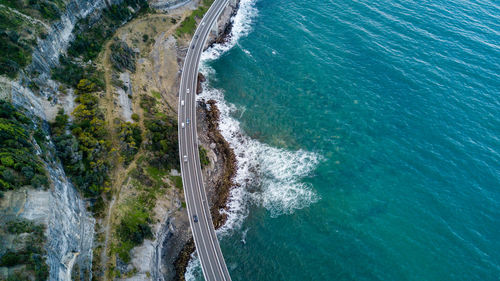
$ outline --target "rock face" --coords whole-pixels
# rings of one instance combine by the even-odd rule
[[[50,280],[72,280],[71,275],[73,265],[78,264],[79,271],[77,275],[82,276],[81,280],[90,280],[92,259],[92,251],[94,235],[94,227],[95,221],[87,211],[84,203],[72,184],[68,181],[60,163],[55,161],[50,161],[46,166],[51,181],[53,185],[49,193],[49,199],[46,205],[51,207],[48,216],[47,247],[48,260],[47,261],[50,268]],[[51,159],[56,159],[54,154]]]
[[[198,72],[197,79],[197,85],[196,94],[198,94],[202,93],[203,89],[202,87],[202,83],[206,81],[206,79],[202,73],[200,72]]]
[[[41,74],[39,78],[42,79],[50,78],[50,69],[58,64],[59,56],[61,52],[65,51],[69,43],[73,36],[72,31],[78,19],[85,17],[89,14],[106,6],[106,0],[71,0],[66,6],[66,10],[61,17],[61,20],[53,24],[48,32],[47,38],[43,40],[39,40],[37,46],[32,55],[32,63],[27,68],[28,72],[35,71]]]
[[[9,191],[0,203],[0,222],[9,217],[21,217],[46,226],[46,238],[47,263],[49,267],[49,280],[79,280],[70,278],[74,266],[78,264],[78,275],[84,280],[91,280],[92,249],[94,234],[94,220],[87,211],[84,203],[73,186],[67,179],[60,163],[55,160],[53,144],[49,142],[45,144],[52,147],[46,150],[49,161],[42,160],[47,171],[51,187],[47,190],[35,190],[28,187],[18,191]],[[40,149],[37,145],[37,155],[41,153]],[[43,128],[46,133],[48,128]]]
[[[55,155],[51,155],[50,162],[45,163],[51,185],[50,191],[29,191],[24,199],[24,206],[20,216],[37,221],[41,221],[47,225],[47,262],[50,268],[50,280],[76,280],[71,276],[73,269],[80,280],[91,280],[92,248],[94,236],[94,219],[87,211],[83,200],[67,178],[60,163]],[[73,36],[72,31],[78,19],[99,11],[107,5],[118,1],[96,0],[73,0],[66,4],[66,10],[61,17],[61,20],[51,26],[46,39],[38,41],[37,46],[32,55],[32,62],[26,69],[26,73],[38,76],[32,79],[21,73],[19,80],[11,82],[7,94],[3,93],[3,98],[10,99],[13,104],[24,108],[46,121],[44,107],[46,96],[50,96],[57,84],[50,80],[50,69],[58,64],[59,55],[64,52]],[[27,86],[31,81],[40,86],[41,91],[39,95],[34,94]],[[52,154],[55,152],[54,145],[50,142]],[[11,201],[14,206],[20,202]],[[48,126],[44,130],[48,136]]]
[[[43,106],[46,98],[53,95],[57,88],[57,83],[51,80],[51,69],[59,63],[59,57],[61,53],[65,52],[69,44],[74,36],[72,32],[78,20],[92,13],[98,13],[108,5],[121,2],[120,0],[72,0],[67,3],[65,12],[61,15],[61,19],[50,26],[45,39],[38,39],[37,45],[32,54],[32,63],[26,67],[25,72],[20,74],[20,79],[12,83],[11,96],[13,103],[25,107],[43,119],[45,115],[43,111]],[[40,95],[35,95],[27,86],[31,83],[35,83],[40,89]]]
[[[208,38],[207,43],[207,47],[215,43],[222,43],[227,36],[230,32],[232,25],[232,18],[236,13],[239,7],[240,0],[230,0],[228,6],[224,10],[214,26]]]
[[[193,0],[150,0],[149,3],[150,7],[155,8],[153,9],[164,10],[173,9],[181,6]]]

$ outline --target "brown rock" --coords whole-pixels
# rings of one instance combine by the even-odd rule
[[[206,81],[206,79],[202,73],[200,72],[198,72],[197,81],[197,88],[196,93],[198,94],[202,93],[203,89],[202,88],[202,83]]]

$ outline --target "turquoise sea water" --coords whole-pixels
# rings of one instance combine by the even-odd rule
[[[500,280],[500,4],[495,1],[448,1],[288,0],[247,0],[243,6],[247,14],[236,20],[239,28],[246,30],[234,46],[214,60],[207,59],[205,70],[209,78],[203,98],[217,98],[225,109],[222,127],[238,154],[241,167],[237,180],[241,186],[233,193],[230,225],[220,232],[221,246],[233,280]]]

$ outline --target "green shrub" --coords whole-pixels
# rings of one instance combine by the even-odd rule
[[[121,153],[125,160],[125,164],[129,164],[133,159],[133,158],[138,151],[140,146],[142,142],[142,132],[138,124],[127,122],[123,122],[118,129],[119,131],[118,133],[120,141],[120,149]]]
[[[136,122],[139,122],[140,118],[138,114],[134,113],[131,115],[132,120]]]
[[[199,147],[199,151],[200,161],[202,168],[205,167],[210,164],[210,160],[207,155],[207,150],[206,152],[205,148],[200,145]]]
[[[179,169],[178,142],[177,124],[176,120],[165,118],[160,119],[148,119],[144,120],[145,126],[147,130],[146,132],[146,136],[149,140],[146,148],[150,153],[149,163],[156,167],[164,167],[168,169],[173,168]]]
[[[44,226],[40,224],[40,225],[35,224],[34,222],[26,219],[18,219],[11,221],[7,222],[6,227],[7,227],[7,231],[12,234],[33,233],[38,236],[42,236],[44,231]]]
[[[14,271],[9,274],[7,280],[47,280],[49,273],[45,258],[46,253],[44,249],[44,245],[46,241],[45,234],[45,226],[41,224],[37,224],[32,221],[24,219],[15,219],[2,226],[3,231],[15,235],[25,234],[23,236],[24,245],[20,248],[7,250],[0,258],[0,266],[5,267],[15,267],[21,265],[27,266],[21,271]]]
[[[51,128],[54,142],[56,147],[57,154],[63,163],[64,168],[66,172],[71,178],[73,182],[86,197],[99,196],[108,185],[108,172],[110,167],[109,158],[111,145],[107,139],[107,131],[104,120],[104,116],[98,107],[98,100],[95,91],[99,88],[97,84],[87,79],[83,79],[79,81],[75,90],[76,97],[75,101],[79,103],[73,112],[74,122],[71,126],[68,122],[68,117],[61,109],[56,116],[55,122],[51,124]]]
[[[156,100],[152,97],[145,94],[143,94],[142,96],[141,94],[140,106],[145,112],[146,117],[152,118],[155,113],[157,112],[156,107]]]
[[[9,103],[5,101],[0,101],[0,190],[15,189],[25,185],[32,185],[36,187],[43,186],[47,186],[48,182],[44,166],[39,157],[32,157],[36,155],[33,143],[33,137],[36,133],[33,122]]]
[[[1,158],[1,162],[4,166],[11,167],[14,165],[14,161],[11,156],[7,155],[7,156]]]
[[[117,41],[119,42],[114,42],[110,45],[111,53],[110,60],[114,68],[118,70],[123,72],[127,69],[132,72],[135,72],[136,68],[135,67],[136,59],[135,61],[136,56],[135,52],[123,41]]]
[[[39,4],[39,10],[43,18],[51,20],[55,20],[59,18],[60,16],[60,11],[56,4],[53,3],[48,1],[41,1]]]
[[[31,48],[19,40],[19,37],[15,31],[7,32],[0,29],[0,74],[4,74],[12,78],[16,76],[19,69],[23,68],[28,65],[31,61]],[[0,17],[0,21],[5,20]]]
[[[51,74],[53,79],[71,86],[76,87],[81,80],[85,78],[95,84],[96,90],[100,90],[104,89],[105,85],[104,78],[104,74],[96,69],[94,65],[88,65],[84,67],[74,62],[69,58],[63,55],[61,55],[59,59],[59,67],[53,68]]]

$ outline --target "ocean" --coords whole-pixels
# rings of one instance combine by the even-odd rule
[[[199,99],[215,99],[221,111],[221,132],[236,152],[238,169],[228,207],[228,223],[217,232],[232,280],[500,280],[500,4],[495,1],[431,0],[425,1],[309,0],[243,0],[235,18],[231,39],[204,52],[201,70],[209,78]],[[194,258],[187,269],[188,280],[203,280],[198,260]]]

